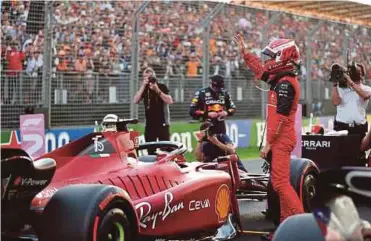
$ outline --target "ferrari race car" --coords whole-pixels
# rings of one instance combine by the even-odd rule
[[[294,241],[298,240],[305,241],[348,241],[352,240],[363,241],[371,241],[371,235],[371,169],[366,167],[343,167],[337,169],[327,170],[320,173],[317,180],[317,194],[313,203],[313,214],[302,214],[289,217],[279,226],[274,235],[273,241]]]
[[[130,120],[113,120],[111,125],[102,132],[92,133],[42,156],[33,161],[22,149],[1,149],[2,207],[2,239],[23,239],[47,241],[62,241],[150,240],[154,239],[199,240],[207,239],[220,240],[229,240],[236,236],[241,227],[238,204],[236,195],[241,181],[237,171],[237,155],[220,157],[213,163],[187,162],[184,157],[186,149],[182,144],[170,142],[155,142],[138,145],[138,132],[128,130],[127,125],[139,122],[130,118]],[[312,166],[309,160],[298,159],[293,162],[294,170],[299,170],[292,179],[302,194],[305,180],[304,175]],[[163,150],[154,156],[147,155],[139,157],[137,152],[150,148],[158,148]],[[252,174],[243,178],[262,178]]]

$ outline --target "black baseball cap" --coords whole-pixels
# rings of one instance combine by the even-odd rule
[[[220,75],[215,75],[210,78],[212,86],[215,87],[220,88],[224,88],[224,77]]]

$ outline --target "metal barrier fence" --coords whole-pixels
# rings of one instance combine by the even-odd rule
[[[308,108],[321,109],[322,114],[329,114],[329,109],[318,108],[328,102],[331,88],[327,81],[331,64],[336,61],[345,64],[347,51],[349,49],[351,58],[363,63],[367,66],[371,66],[371,59],[368,53],[371,46],[371,30],[360,26],[347,25],[283,13],[213,2],[137,1],[75,1],[53,2],[46,1],[42,8],[32,7],[30,1],[14,1],[2,3],[2,42],[5,47],[2,51],[1,76],[1,123],[3,128],[14,128],[18,126],[18,118],[26,106],[35,106],[48,110],[50,126],[90,125],[96,120],[101,120],[104,115],[111,112],[128,117],[138,117],[143,120],[143,104],[136,105],[131,102],[142,81],[141,72],[148,67],[155,69],[158,79],[168,86],[175,102],[170,108],[172,120],[189,120],[188,107],[195,91],[208,85],[209,76],[215,74],[225,75],[226,86],[237,106],[236,118],[264,116],[265,112],[266,95],[252,85],[252,74],[245,66],[236,45],[230,39],[238,31],[245,35],[248,47],[257,54],[271,39],[281,37],[294,38],[300,49],[303,63],[300,76],[302,89],[301,100]],[[36,13],[44,12],[43,19],[31,17]],[[14,76],[9,73],[18,72]]]

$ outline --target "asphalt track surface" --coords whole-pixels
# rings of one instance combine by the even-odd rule
[[[268,232],[274,228],[274,226],[270,221],[265,220],[264,216],[261,212],[266,209],[266,201],[246,200],[240,200],[239,203],[242,225],[244,230],[252,233],[249,234],[245,234],[234,240],[243,241],[258,241],[262,240],[260,232]],[[256,173],[262,173],[261,167],[263,162],[263,159],[254,159],[256,160],[243,161],[245,166],[249,172]],[[371,213],[370,209],[359,208],[359,214],[361,218],[366,220],[371,221]]]

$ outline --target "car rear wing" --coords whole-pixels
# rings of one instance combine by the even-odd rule
[[[3,230],[12,230],[20,228],[26,220],[22,219],[28,213],[31,202],[33,198],[47,186],[49,185],[54,175],[56,167],[56,163],[54,159],[48,158],[42,158],[34,162],[31,157],[22,149],[15,149],[1,148],[1,190],[2,220]]]

